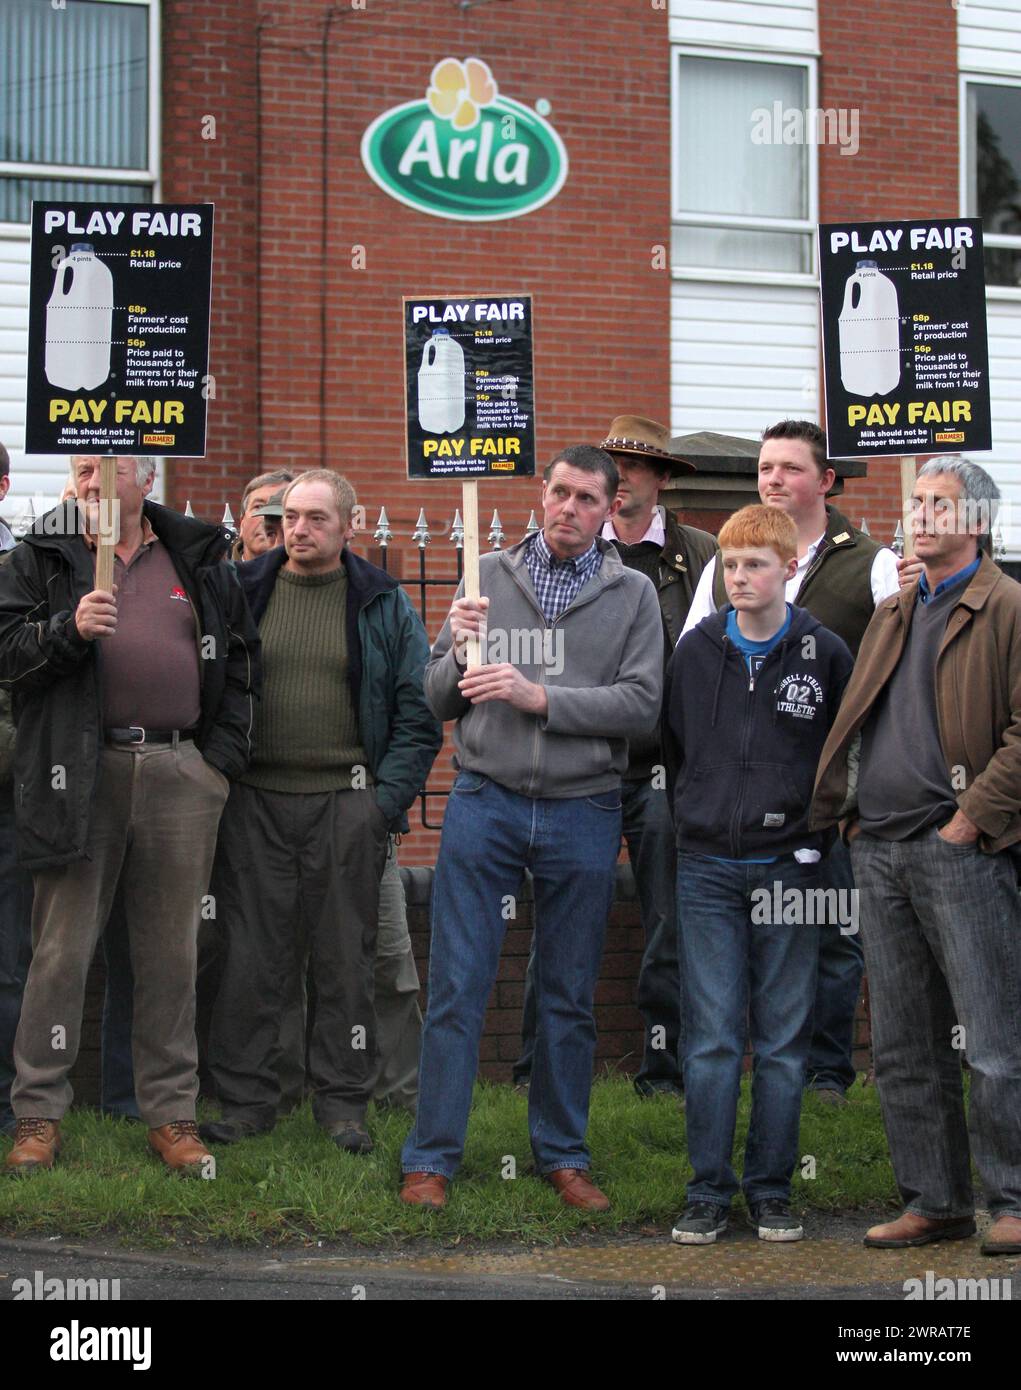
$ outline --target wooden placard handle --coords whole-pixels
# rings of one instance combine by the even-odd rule
[[[100,532],[97,536],[96,579],[96,589],[109,592],[113,590],[115,547],[119,538],[119,520],[116,491],[116,478],[117,460],[113,458],[102,458],[100,465]]]
[[[478,485],[476,480],[462,481],[463,545],[464,596],[469,599],[479,600],[480,594],[478,500]],[[478,638],[472,637],[465,642],[466,669],[481,666],[481,646]]]
[[[900,469],[901,474],[902,522],[904,533],[904,559],[914,555],[913,537],[910,525],[908,502],[913,493],[916,480],[916,460],[914,456],[901,458]]]

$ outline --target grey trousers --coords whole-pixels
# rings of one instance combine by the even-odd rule
[[[376,1052],[373,966],[375,957],[380,879],[388,843],[386,822],[371,789],[311,794],[270,793],[237,782],[225,809],[220,835],[217,874],[217,919],[226,944],[223,972],[210,1029],[209,1068],[226,1115],[242,1115],[268,1127],[275,1121],[282,1096],[278,1074],[281,1023],[294,990],[296,941],[303,932],[309,943],[317,1007],[308,1055],[315,1119],[326,1128],[363,1117],[371,1094]]]
[[[372,1093],[375,1103],[414,1110],[417,1101],[419,1056],[421,1048],[422,1017],[418,1001],[420,983],[408,929],[405,898],[395,846],[392,836],[379,889],[379,910],[374,977],[375,1004],[377,1024],[377,1058]],[[303,933],[296,933],[294,978],[288,990],[289,999],[280,1026],[277,1072],[281,1090],[280,1113],[286,1113],[302,1103],[306,1081],[307,983],[308,948]]]
[[[876,1078],[895,1176],[907,1210],[929,1218],[967,1217],[973,1210],[970,1160],[973,1155],[991,1213],[1021,1216],[1021,906],[1014,866],[1006,854],[987,856],[974,847],[952,846],[932,828],[904,842],[890,842],[862,833],[851,844],[871,1002]],[[970,1107],[966,1123],[960,1059],[966,1049],[970,1070]]]
[[[151,1128],[194,1117],[197,1092],[195,1025],[196,942],[203,897],[207,893],[218,824],[229,789],[229,781],[206,761],[192,741],[175,747],[102,748],[99,776],[84,860],[34,873],[33,950],[15,1045],[16,1080],[11,1092],[14,1115],[59,1120],[73,1099],[68,1074],[77,1057],[87,975],[98,938],[109,917],[117,884],[121,883],[134,977],[132,1048],[136,1096],[142,1120]]]

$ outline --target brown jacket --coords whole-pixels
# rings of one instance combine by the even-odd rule
[[[986,555],[951,610],[936,662],[936,701],[942,749],[953,785],[964,784],[957,797],[959,808],[980,830],[979,848],[994,853],[1021,840],[1021,585],[1004,575]],[[819,761],[811,820],[814,829],[832,824],[840,813],[848,792],[848,754],[902,654],[916,601],[917,583],[880,603],[864,636],[857,661],[835,722]]]

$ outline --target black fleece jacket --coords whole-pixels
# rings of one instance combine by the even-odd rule
[[[799,848],[825,849],[828,837],[807,827],[816,767],[852,669],[853,660],[845,643],[802,608],[792,607],[790,627],[752,679],[745,656],[726,636],[727,610],[711,615],[680,640],[667,668],[663,712],[663,737],[669,801],[679,849],[730,859],[789,854]]]
[[[30,870],[60,865],[85,856],[102,744],[102,641],[88,642],[79,637],[73,617],[79,600],[95,588],[94,558],[82,538],[76,506],[72,500],[41,517],[0,569],[0,686],[10,690],[15,724],[14,785],[19,860]],[[201,718],[195,740],[205,759],[230,779],[239,776],[249,764],[255,698],[259,687],[259,638],[233,569],[223,561],[228,542],[223,530],[146,501],[143,510],[159,540],[166,546],[198,619]]]

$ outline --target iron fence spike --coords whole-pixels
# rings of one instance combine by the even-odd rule
[[[393,537],[393,533],[390,525],[385,506],[382,506],[380,511],[376,529],[374,533],[374,539],[381,548],[386,548]]]

